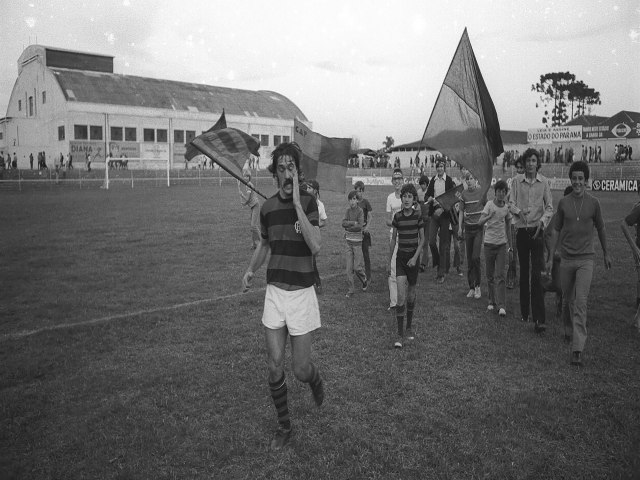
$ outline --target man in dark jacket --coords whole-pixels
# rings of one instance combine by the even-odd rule
[[[444,282],[445,276],[448,272],[450,267],[450,250],[451,234],[449,228],[451,220],[449,212],[444,210],[438,203],[435,198],[449,190],[455,188],[455,184],[452,178],[445,174],[445,162],[443,158],[436,161],[436,170],[437,174],[431,179],[426,191],[425,196],[429,205],[429,214],[431,218],[429,229],[429,246],[432,254],[433,262],[433,266],[437,268],[437,273],[436,280],[439,284]],[[437,237],[439,234],[439,246],[437,243]]]

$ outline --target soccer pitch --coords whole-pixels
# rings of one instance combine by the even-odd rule
[[[342,220],[347,204],[346,195],[321,191],[329,218],[318,263],[325,294],[319,298],[323,327],[316,335],[313,355],[325,378],[326,404],[316,410],[306,385],[296,382],[287,364],[290,406],[294,428],[292,445],[276,455],[266,448],[276,421],[268,391],[261,323],[266,265],[261,268],[249,293],[241,294],[241,279],[251,257],[248,209],[242,209],[236,185],[228,180],[220,185],[97,189],[50,188],[0,193],[1,296],[0,317],[0,478],[630,478],[640,470],[640,336],[633,325],[636,276],[633,259],[618,224],[639,198],[635,193],[600,194],[614,266],[605,272],[598,242],[588,315],[589,334],[583,371],[569,366],[569,349],[562,341],[563,329],[553,318],[553,299],[547,296],[547,334],[534,336],[532,325],[519,323],[517,289],[507,291],[507,319],[486,312],[486,299],[466,299],[467,280],[452,273],[438,286],[431,268],[419,276],[415,321],[416,342],[399,352],[392,348],[395,319],[389,314],[385,264],[388,253],[385,201],[392,188],[368,187],[365,193],[373,205],[372,288],[347,300]]]

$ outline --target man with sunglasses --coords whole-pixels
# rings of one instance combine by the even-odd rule
[[[297,379],[310,385],[314,401],[318,407],[323,403],[324,397],[323,383],[318,369],[311,361],[312,333],[321,326],[318,302],[314,288],[315,278],[313,267],[313,256],[319,252],[321,245],[318,208],[315,198],[305,190],[301,190],[299,182],[300,148],[293,142],[279,144],[272,154],[272,163],[268,168],[277,180],[279,189],[277,193],[265,201],[260,211],[261,241],[254,253],[242,281],[245,291],[250,287],[254,274],[268,257],[267,283],[262,321],[264,328],[269,374],[268,379],[270,391],[277,413],[279,425],[271,442],[271,450],[279,450],[289,442],[292,430],[288,407],[287,390],[284,368],[286,341],[290,337],[292,368]]]

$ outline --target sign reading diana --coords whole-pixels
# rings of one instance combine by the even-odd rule
[[[592,190],[597,191],[631,192],[635,192],[638,191],[638,180],[634,179],[605,180],[598,180],[594,179],[592,182]]]
[[[559,126],[557,127],[529,129],[527,133],[527,141],[530,143],[546,143],[557,142],[578,141],[582,141],[582,126]]]

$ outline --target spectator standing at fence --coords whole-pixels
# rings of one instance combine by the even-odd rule
[[[559,272],[563,296],[563,307],[565,333],[570,329],[572,333],[572,351],[570,361],[571,365],[582,366],[582,354],[587,336],[587,300],[593,275],[595,253],[593,235],[595,227],[603,252],[605,269],[610,269],[612,261],[607,248],[606,230],[599,202],[596,198],[585,191],[589,175],[589,166],[584,162],[577,162],[569,169],[569,176],[573,190],[571,194],[562,198],[559,203],[553,226],[559,232],[552,246],[547,264],[547,270],[551,271],[554,253],[559,245],[561,259]]]
[[[32,152],[30,152],[29,156],[30,170],[33,170],[33,160],[34,160]]]
[[[306,190],[313,195],[317,202],[319,218],[319,227],[323,228],[326,224],[328,218],[326,212],[324,204],[320,199],[319,184],[316,180],[312,179],[307,181],[306,182]],[[313,263],[315,278],[315,288],[317,294],[322,295],[323,293],[321,279],[317,266],[317,255],[313,255]]]
[[[386,221],[386,225],[391,228],[390,235],[391,236],[393,232],[392,223],[394,215],[402,208],[402,203],[400,197],[401,190],[404,184],[404,180],[402,170],[399,168],[394,168],[392,175],[392,181],[394,189],[394,192],[387,197],[386,206],[386,210],[388,217]],[[389,293],[390,301],[389,310],[395,308],[397,301],[397,287],[395,265],[395,253],[391,261],[391,269],[388,276]],[[397,253],[397,246],[395,250]]]
[[[256,249],[260,242],[260,219],[259,221],[260,204],[257,195],[253,189],[254,185],[251,181],[251,174],[247,169],[243,173],[243,177],[247,184],[245,193],[242,191],[241,182],[238,180],[238,191],[241,198],[241,204],[249,208],[250,210],[250,228],[252,240],[252,249]]]
[[[516,239],[520,268],[520,299],[521,319],[525,322],[529,321],[530,306],[535,326],[533,330],[537,333],[543,333],[546,329],[544,297],[541,281],[541,275],[545,265],[543,235],[553,213],[552,195],[547,178],[538,173],[541,163],[536,150],[529,147],[522,156],[525,168],[525,173],[514,178],[512,182],[512,188],[509,200],[509,208],[514,217],[517,230]]]
[[[449,190],[455,188],[454,180],[445,173],[446,164],[444,159],[441,158],[436,161],[436,170],[437,174],[432,178],[427,188],[427,201],[430,205],[430,217],[429,246],[431,251],[434,267],[437,267],[437,274],[436,279],[437,283],[443,283],[449,270],[450,258],[450,247],[451,237],[449,228],[450,224],[450,214],[441,207],[435,198]]]
[[[73,158],[71,154],[70,155],[70,151],[67,156],[67,169],[69,170],[73,169]]]
[[[492,201],[487,202],[478,221],[479,226],[486,225],[484,235],[484,243],[489,302],[487,310],[491,312],[497,309],[500,317],[506,317],[506,290],[504,273],[507,250],[511,253],[511,222],[512,216],[505,202],[508,189],[506,181],[500,179],[494,186],[495,197]]]
[[[261,230],[261,242],[253,254],[247,271],[243,277],[243,288],[248,290],[255,273],[268,257],[267,283],[262,321],[264,328],[269,374],[268,379],[270,392],[278,416],[278,427],[270,445],[273,450],[281,449],[289,442],[292,430],[288,406],[288,392],[284,369],[286,342],[290,337],[292,365],[295,376],[300,381],[309,384],[316,406],[322,405],[324,398],[324,388],[318,369],[311,360],[312,333],[321,326],[318,302],[313,286],[315,281],[312,268],[312,256],[320,251],[321,237],[318,221],[317,203],[309,193],[300,189],[298,175],[301,151],[296,143],[280,143],[272,153],[272,162],[269,169],[277,180],[279,191],[263,203],[260,214]]]
[[[362,249],[365,271],[369,285],[371,284],[371,270],[370,255],[369,251],[372,245],[370,229],[372,218],[372,207],[368,199],[364,197],[365,186],[362,181],[357,181],[354,185],[357,194],[358,202],[358,206],[363,210],[364,216],[364,220],[362,245]]]

